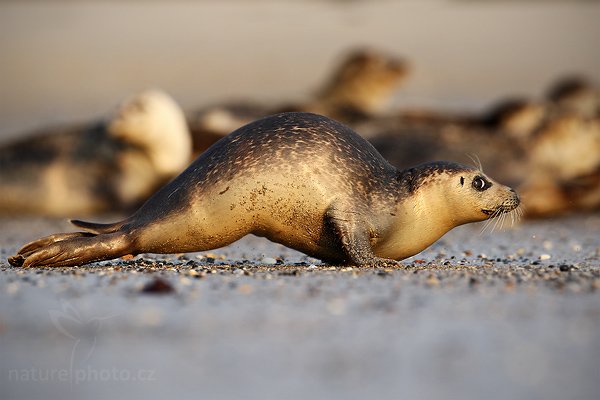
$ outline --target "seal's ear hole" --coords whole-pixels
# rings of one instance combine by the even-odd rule
[[[460,182],[461,186],[464,186],[464,181],[465,181],[464,177],[461,176],[460,178]]]

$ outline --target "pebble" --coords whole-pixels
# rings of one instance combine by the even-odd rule
[[[10,282],[6,287],[6,293],[11,296],[15,295],[19,290],[19,286],[20,287],[18,282]]]
[[[181,277],[179,281],[182,285],[187,286],[191,286],[193,282],[189,278],[183,277]]]
[[[425,282],[427,286],[439,286],[440,284],[440,280],[433,274],[429,274]]]
[[[144,285],[141,291],[142,293],[151,294],[169,294],[175,291],[173,287],[168,281],[160,277],[156,277]]]
[[[547,254],[541,254],[539,257],[540,261],[541,259],[542,261],[551,259],[551,255]]]
[[[346,305],[344,300],[340,298],[335,298],[327,303],[327,309],[332,315],[336,315],[337,316],[345,314],[346,310]]]
[[[249,284],[243,284],[238,287],[238,292],[245,295],[251,294],[254,290],[252,286]]]
[[[277,260],[275,258],[269,257],[264,257],[263,259],[262,257],[261,263],[268,265],[273,265],[277,264]]]
[[[152,327],[159,326],[162,322],[164,318],[164,314],[160,309],[156,308],[146,308],[140,312],[139,318],[139,322],[143,325]]]

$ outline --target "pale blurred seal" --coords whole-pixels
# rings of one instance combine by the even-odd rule
[[[146,90],[127,100],[106,119],[96,123],[39,133],[0,148],[0,213],[11,214],[29,213],[58,216],[73,215],[83,215],[105,211],[127,210],[138,206],[158,188],[187,167],[191,154],[191,137],[183,114],[176,102],[164,92],[157,90]]]

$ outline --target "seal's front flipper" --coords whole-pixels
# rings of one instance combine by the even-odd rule
[[[378,257],[374,255],[370,242],[370,235],[369,230],[365,223],[360,220],[355,212],[343,212],[333,208],[327,211],[325,218],[332,228],[347,258],[347,261],[358,266],[373,267],[396,266],[401,265],[395,260]]]

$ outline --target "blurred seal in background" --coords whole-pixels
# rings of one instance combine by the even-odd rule
[[[139,205],[158,188],[180,172],[189,163],[191,152],[191,139],[183,112],[172,98],[164,92],[155,89],[144,91],[123,102],[115,111],[104,120],[84,125],[41,131],[0,147],[0,214],[36,214],[52,216],[85,215],[107,211],[127,210]]]

